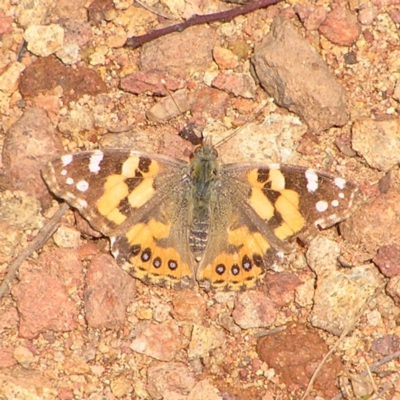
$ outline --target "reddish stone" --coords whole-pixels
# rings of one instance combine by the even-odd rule
[[[72,400],[74,399],[74,395],[72,390],[67,388],[59,388],[58,391],[58,398],[61,400]]]
[[[361,32],[360,26],[358,22],[357,17],[354,13],[343,7],[338,6],[329,13],[324,21],[319,28],[319,32],[323,35],[330,41],[335,44],[343,46],[350,46],[356,42]]]
[[[165,393],[174,393],[178,395],[187,395],[195,385],[196,381],[192,373],[185,364],[178,362],[170,362],[168,363],[164,362],[162,363],[152,363],[149,367],[147,373],[147,390],[153,399],[159,399],[164,398]]]
[[[13,366],[17,364],[17,362],[13,355],[14,351],[14,349],[10,348],[4,348],[0,347],[0,368],[8,368]]]
[[[151,325],[146,328],[136,336],[131,345],[131,349],[138,353],[146,355],[161,361],[172,361],[175,357],[178,351],[185,346],[185,340],[183,340],[182,335],[179,331],[179,327],[172,322],[168,324]]]
[[[75,303],[70,300],[65,287],[56,277],[49,276],[46,271],[40,270],[35,270],[25,267],[20,270],[20,282],[12,289],[12,294],[16,301],[20,316],[19,336],[27,338],[34,338],[38,336],[40,332],[48,330],[65,332],[76,329],[77,325],[78,309]]]
[[[233,318],[236,324],[238,324],[241,328],[245,329],[270,326],[274,323],[276,316],[276,311],[273,303],[266,294],[258,291],[246,291],[248,292],[241,293],[236,297],[234,309],[232,313]]]
[[[266,279],[266,292],[271,300],[277,305],[281,307],[290,304],[294,302],[294,297],[295,289],[303,283],[297,276],[291,273],[276,273],[278,274],[268,275],[268,279]]]
[[[299,17],[302,22],[303,22],[304,26],[308,31],[317,30],[326,18],[327,13],[326,9],[322,6],[316,6],[312,4],[297,4],[294,6],[294,10]]]
[[[46,273],[57,278],[59,281],[63,283],[66,288],[74,292],[83,285],[83,279],[82,275],[83,267],[77,250],[71,249],[57,249],[48,251],[41,254],[37,262]]]
[[[267,363],[269,367],[273,368],[283,383],[296,389],[304,390],[316,368],[324,356],[330,350],[326,344],[317,333],[301,325],[291,325],[286,330],[259,339],[257,346],[257,352],[261,360]],[[336,394],[338,390],[335,384],[338,375],[341,369],[341,362],[339,357],[332,355],[324,365],[317,377],[313,387],[325,398],[332,398]]]
[[[371,351],[381,354],[382,356],[386,356],[393,353],[398,352],[400,349],[400,340],[399,336],[392,334],[394,335],[386,335],[375,340],[374,341],[371,346]]]
[[[157,96],[163,96],[167,95],[167,90],[174,91],[183,88],[185,85],[185,81],[174,78],[169,78],[166,74],[159,71],[139,72],[139,71],[127,75],[120,80],[120,88],[125,91],[131,93],[138,94],[147,92]],[[162,83],[163,80],[165,84]]]
[[[62,154],[63,150],[60,139],[56,136],[55,131],[45,111],[38,108],[31,108],[26,110],[22,117],[12,125],[8,131],[4,142],[3,155],[3,161],[6,173],[14,190],[23,190],[37,198],[50,198],[49,192],[42,179],[40,172],[43,165],[51,158]]]
[[[7,329],[17,327],[18,321],[19,321],[19,317],[16,308],[10,305],[5,310],[0,313],[0,333]]]
[[[107,91],[107,87],[97,72],[86,67],[80,66],[74,66],[74,68],[65,65],[52,55],[51,57],[39,58],[26,68],[21,77],[19,88],[23,97],[34,97],[41,93],[45,93],[50,91],[60,85],[63,89],[63,95],[64,103],[68,103],[73,100],[77,100],[85,94],[96,95]]]
[[[185,321],[200,323],[204,319],[206,312],[206,303],[204,299],[198,294],[189,289],[185,291],[176,292],[176,293],[172,301],[173,307],[173,311],[172,313],[175,319]]]
[[[364,204],[341,226],[341,231],[345,240],[360,247],[361,250],[374,256],[379,248],[400,242],[400,195],[394,191],[390,191],[386,194],[382,194],[371,201]]]
[[[135,283],[134,279],[119,267],[114,258],[109,255],[101,254],[93,258],[87,272],[85,279],[86,286],[84,295],[85,305],[85,313],[87,322],[90,327],[99,328],[114,328],[125,321],[126,311],[126,307],[132,300],[135,294]]]
[[[213,80],[212,84],[215,88],[231,93],[236,96],[240,96],[246,98],[255,98],[255,89],[256,89],[254,81],[251,76],[246,74],[240,73],[234,73],[222,72]]]
[[[389,14],[392,20],[395,24],[400,24],[400,9],[398,8],[394,8],[389,11]],[[1,26],[1,22],[0,24]]]
[[[205,116],[209,116],[216,119],[218,118],[222,118],[225,114],[226,107],[228,103],[229,98],[228,94],[222,91],[215,89],[206,87],[196,91],[190,98],[191,108],[194,116],[201,114]]]
[[[9,17],[6,17],[4,14],[0,13],[0,37],[5,34],[11,33],[12,31],[12,25],[13,19]]]
[[[387,246],[382,246],[378,251],[377,255],[373,259],[373,261],[377,266],[382,274],[387,277],[392,277],[396,276],[400,274],[400,250],[397,246],[393,245],[389,245]]]

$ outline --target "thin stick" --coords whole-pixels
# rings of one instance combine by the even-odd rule
[[[41,230],[36,236],[30,244],[13,260],[9,266],[6,276],[3,281],[0,287],[0,299],[11,290],[12,283],[16,276],[19,268],[22,263],[35,251],[41,248],[53,234],[57,228],[58,224],[62,217],[66,212],[69,208],[68,204],[64,203],[56,213]]]
[[[367,300],[353,319],[343,331],[336,343],[332,347],[324,357],[314,372],[307,386],[306,390],[301,398],[303,400],[307,397],[312,388],[313,384],[322,368],[330,356],[353,328],[356,323],[361,316],[372,299],[376,298],[377,295],[382,292],[383,288],[382,286],[381,288],[377,289],[373,295]]]
[[[380,367],[385,364],[397,358],[400,358],[400,350],[389,355],[384,357],[377,362],[369,366],[369,371],[374,372]],[[367,369],[360,373],[361,376],[365,376],[368,374],[368,370]]]
[[[130,47],[134,49],[150,41],[173,32],[180,32],[191,26],[213,22],[221,20],[228,21],[240,15],[244,15],[259,9],[274,5],[282,0],[258,0],[241,7],[234,8],[229,10],[211,14],[201,15],[195,15],[189,19],[181,23],[165,27],[140,36],[135,36],[128,39],[125,44],[126,47]]]

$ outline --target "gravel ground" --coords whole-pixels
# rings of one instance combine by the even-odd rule
[[[198,15],[220,12],[237,6],[211,0],[203,2],[156,1],[140,4],[129,1],[4,0],[0,5],[0,112],[2,116],[0,135],[0,273],[3,280],[11,261],[26,247],[61,206],[43,183],[40,171],[48,161],[66,153],[112,147],[155,152],[187,160],[200,131],[216,143],[239,127],[235,135],[217,147],[222,162],[280,162],[314,169],[353,181],[360,190],[357,206],[346,221],[291,242],[292,252],[270,272],[258,288],[241,292],[206,292],[197,285],[192,289],[178,290],[147,285],[125,273],[110,254],[110,243],[76,212],[67,211],[53,237],[22,264],[11,288],[0,300],[0,399],[142,399],[187,400],[301,399],[319,362],[332,350],[305,398],[309,399],[400,399],[400,145],[400,0],[286,1],[228,20],[199,25],[151,41],[135,49],[125,46],[126,40]]]

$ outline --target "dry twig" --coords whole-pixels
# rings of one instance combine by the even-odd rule
[[[135,36],[128,39],[125,44],[126,47],[136,48],[146,43],[168,34],[175,32],[180,32],[191,26],[213,22],[221,20],[228,21],[240,15],[244,15],[259,9],[274,5],[282,0],[257,0],[242,7],[234,8],[229,10],[211,14],[201,15],[195,15],[189,19],[181,23],[161,28],[140,36]]]

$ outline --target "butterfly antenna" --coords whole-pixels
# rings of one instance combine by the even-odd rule
[[[180,107],[178,103],[175,99],[173,95],[167,87],[166,82],[164,79],[161,79],[161,83],[163,86],[168,95],[171,99],[175,105],[178,110],[180,114],[183,114],[183,110]]]
[[[215,148],[222,145],[236,135],[242,130],[250,123],[254,121],[261,113],[265,107],[267,103],[267,101],[263,100],[260,105],[251,118],[247,120],[244,124],[236,129],[231,133],[227,136],[218,142],[214,145]]]

